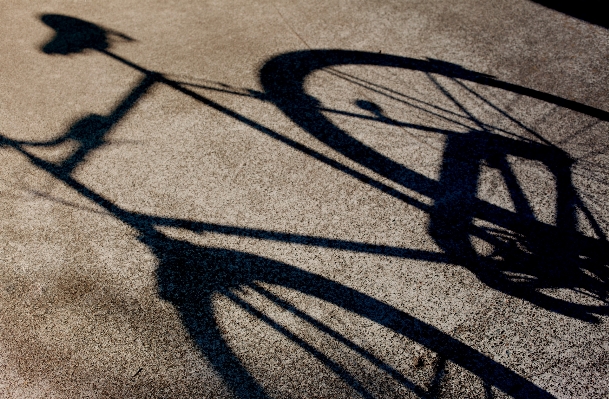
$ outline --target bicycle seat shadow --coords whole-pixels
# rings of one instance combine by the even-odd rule
[[[69,55],[83,52],[90,49],[101,51],[107,50],[110,46],[112,40],[109,36],[122,39],[126,41],[134,41],[133,39],[121,33],[111,30],[103,28],[98,25],[79,19],[63,15],[53,14],[44,14],[40,18],[43,23],[55,30],[56,34],[49,42],[42,47],[42,51],[47,54]]]

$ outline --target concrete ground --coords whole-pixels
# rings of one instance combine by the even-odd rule
[[[605,398],[609,396],[609,203],[609,31],[599,18],[587,18],[526,0],[500,1],[321,1],[68,0],[3,2],[0,12],[0,398],[392,398],[423,397]]]

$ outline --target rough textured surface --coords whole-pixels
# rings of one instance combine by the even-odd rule
[[[581,397],[609,397],[609,246],[609,175],[609,31],[598,17],[589,22],[529,1],[241,1],[71,1],[5,2],[0,11],[0,397],[13,398],[201,398]]]

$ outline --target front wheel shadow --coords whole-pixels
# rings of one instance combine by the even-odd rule
[[[516,398],[548,398],[552,396],[526,379],[479,352],[428,324],[391,306],[358,291],[331,280],[284,263],[247,253],[227,249],[203,247],[159,235],[143,237],[144,242],[152,248],[159,261],[157,276],[160,296],[175,306],[180,313],[183,323],[203,354],[210,362],[236,396],[242,398],[268,398],[262,383],[257,381],[247,370],[230,347],[216,322],[212,304],[212,297],[217,294],[239,301],[234,293],[246,287],[260,290],[258,282],[284,287],[323,300],[387,328],[437,353],[440,358],[455,363],[480,378],[486,386],[493,386]],[[280,326],[275,326],[277,330],[298,344],[323,363],[363,397],[373,397],[362,384],[328,357]],[[420,397],[430,397],[431,393],[410,382],[404,377],[393,375],[396,379]],[[263,321],[270,323],[262,312],[249,312]],[[373,361],[382,367],[382,360],[368,359]]]

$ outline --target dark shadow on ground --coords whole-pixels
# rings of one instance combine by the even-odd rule
[[[544,6],[579,19],[605,28],[609,28],[609,14],[607,11],[607,3],[599,0],[581,0],[577,1],[573,0],[532,0],[535,2]]]

